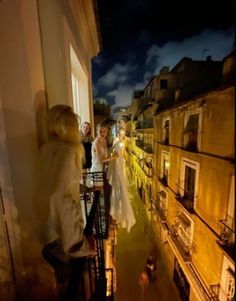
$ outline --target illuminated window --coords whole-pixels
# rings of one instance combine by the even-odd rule
[[[170,164],[169,157],[169,153],[167,152],[162,151],[162,154],[161,159],[162,157],[161,164],[161,179],[163,183],[163,184],[168,185],[169,168]]]
[[[70,64],[71,70],[71,88],[72,92],[73,108],[77,115],[79,115],[81,119],[81,122],[88,121],[90,121],[90,108],[89,85],[89,79],[88,75],[82,66],[76,52],[74,48],[70,44],[70,60],[71,66]]]
[[[73,107],[76,114],[80,116],[81,115],[80,104],[79,86],[79,82],[78,80],[73,73],[71,74],[72,88],[73,103]]]

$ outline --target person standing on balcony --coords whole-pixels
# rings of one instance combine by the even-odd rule
[[[127,185],[128,181],[126,174],[124,158],[123,159],[124,142],[124,138],[125,132],[122,128],[118,132],[117,136],[114,140],[113,147],[113,151],[118,154],[118,159],[109,163],[108,170],[108,177],[109,183],[112,187],[111,191],[110,204],[110,214],[115,221],[123,228],[126,228],[129,233],[131,228],[136,222],[132,207],[130,203],[128,189]]]
[[[88,172],[92,165],[92,158],[91,153],[92,141],[94,140],[91,134],[91,126],[89,122],[83,122],[81,126],[81,140],[84,147],[85,153],[85,161],[83,164],[83,169]]]
[[[108,155],[107,144],[106,138],[108,130],[107,126],[98,123],[97,128],[97,136],[95,140],[93,141],[92,146],[92,161],[91,172],[100,172],[104,171],[104,163],[115,160],[117,157],[118,159],[118,155],[115,151],[112,155]]]
[[[37,232],[39,240],[44,246],[42,252],[44,257],[54,268],[57,281],[61,282],[59,269],[72,261],[82,257],[95,256],[95,244],[92,236],[86,237],[84,234],[84,224],[81,207],[80,198],[80,179],[82,167],[82,160],[84,153],[83,147],[80,141],[78,118],[73,112],[71,107],[64,105],[56,105],[49,110],[48,117],[48,141],[41,147],[39,155],[39,163],[36,196],[36,206],[38,217],[38,223]],[[73,268],[76,264],[72,266],[72,274],[74,274]]]

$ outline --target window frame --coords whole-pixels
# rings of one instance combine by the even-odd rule
[[[193,208],[196,208],[197,201],[199,189],[199,183],[200,167],[200,163],[184,157],[185,158],[181,158],[180,178],[180,196],[183,197],[184,197],[185,187],[185,167],[187,166],[193,169],[195,169],[196,173],[195,180],[194,191]]]
[[[170,168],[170,152],[164,151],[162,149],[161,154],[161,174],[163,179],[164,177],[164,159],[167,155],[168,159],[169,166],[168,169],[168,173],[166,179],[167,186],[169,182]]]
[[[161,134],[162,132],[162,143],[168,145],[170,144],[170,133],[171,129],[170,124],[170,116],[163,118],[162,123],[162,129]],[[166,138],[167,139],[165,127],[166,121],[169,121],[169,128],[168,126],[169,130],[168,143],[165,143]]]
[[[185,149],[188,141],[189,143],[189,138],[185,138],[189,135],[187,134],[185,134],[184,131],[187,125],[189,119],[191,115],[199,114],[198,125],[197,142],[197,151],[200,151],[201,149],[201,142],[202,124],[202,108],[196,108],[198,109],[190,110],[190,111],[185,113],[184,120],[183,137],[183,146]]]

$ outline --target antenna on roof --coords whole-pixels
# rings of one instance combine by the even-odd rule
[[[201,59],[202,61],[204,57],[204,53],[208,52],[210,49],[204,48],[206,49],[202,49],[201,55]]]

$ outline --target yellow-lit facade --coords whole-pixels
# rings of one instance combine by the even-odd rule
[[[156,113],[154,120],[155,146],[153,188],[153,225],[156,231],[157,239],[161,243],[170,274],[176,276],[176,282],[188,300],[231,300],[234,293],[234,274],[235,268],[232,253],[234,245],[234,179],[235,175],[234,156],[234,109],[235,89],[232,84],[227,85],[222,84],[219,88],[191,99],[184,103]]]
[[[223,72],[219,84],[215,88],[180,101],[181,95],[185,94],[177,84],[178,80],[183,82],[187,80],[192,69],[187,69],[187,75],[183,72],[179,74],[175,67],[171,73],[167,68],[162,68],[162,74],[156,77],[155,96],[156,112],[153,119],[153,129],[137,129],[138,120],[148,120],[148,116],[143,117],[144,111],[140,110],[137,117],[135,134],[127,141],[127,155],[128,167],[142,199],[146,201],[147,213],[155,233],[155,240],[162,251],[163,257],[170,275],[175,282],[184,300],[217,300],[224,301],[232,300],[235,288],[235,264],[233,256],[235,234],[234,195],[235,168],[234,161],[235,156],[234,127],[235,117],[234,113],[235,89],[232,79],[235,65],[234,56],[230,55],[223,60]],[[152,173],[151,178],[147,177],[142,159],[150,156],[152,160]],[[149,139],[149,135],[153,135],[153,154],[151,155],[144,151],[145,139]],[[168,80],[163,90],[159,87],[160,79]],[[193,91],[198,89],[199,81],[192,84]],[[176,66],[181,68],[185,61],[191,61],[185,58]],[[167,105],[161,103],[161,99],[167,100]],[[219,71],[219,65],[213,66]],[[145,197],[151,192],[150,198]]]

